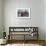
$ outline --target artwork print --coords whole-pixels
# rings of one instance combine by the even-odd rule
[[[16,17],[19,18],[30,18],[30,8],[17,8],[16,11]]]

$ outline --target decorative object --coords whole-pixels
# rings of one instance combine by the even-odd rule
[[[0,32],[0,37],[1,35],[0,40],[0,44],[6,44],[7,43],[6,34],[4,25],[3,24]]]
[[[30,18],[30,8],[16,8],[16,17],[19,18]]]
[[[0,44],[6,44],[7,40],[5,39],[0,39]]]
[[[3,39],[6,39],[6,32],[3,32]]]

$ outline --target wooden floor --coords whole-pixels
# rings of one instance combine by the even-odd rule
[[[7,44],[3,45],[0,45],[0,46],[4,46],[8,44],[17,44],[19,43],[24,44],[22,43],[27,44],[40,44],[38,45],[46,46],[46,42],[43,40],[8,40]]]
[[[46,42],[43,40],[11,40],[7,43],[19,43],[30,44],[39,44],[43,46],[46,46]]]

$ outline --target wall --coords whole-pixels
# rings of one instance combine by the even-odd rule
[[[44,0],[32,0],[32,16],[31,25],[34,26],[38,26],[39,28],[39,38],[41,39],[45,39],[45,7]]]
[[[46,0],[45,1],[45,41],[46,39]]]
[[[2,0],[0,0],[0,39],[2,36]]]
[[[4,0],[4,20],[5,32],[6,30],[8,36],[9,32],[9,27],[11,26],[15,27],[14,26],[16,27],[17,26],[35,26],[39,27],[39,39],[45,39],[45,21],[44,17],[45,19],[44,12],[44,1],[42,0]],[[16,16],[16,8],[31,8],[31,19],[17,19]]]

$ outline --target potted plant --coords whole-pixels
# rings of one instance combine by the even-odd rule
[[[6,42],[7,40],[6,40],[6,32],[4,30],[3,31],[2,30],[0,30],[0,44],[6,44]],[[3,32],[4,31],[4,32]]]
[[[6,32],[3,32],[3,39],[6,39]]]

